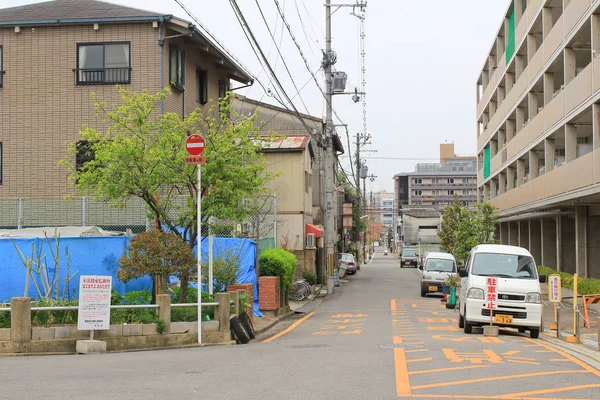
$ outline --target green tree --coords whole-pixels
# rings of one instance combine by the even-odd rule
[[[456,193],[453,205],[446,207],[444,213],[441,230],[438,234],[441,246],[449,252],[454,255],[457,260],[465,260],[472,248],[480,244],[489,244],[495,242],[494,235],[496,228],[497,219],[494,213],[494,208],[489,202],[477,204],[475,210],[469,210],[468,206],[463,206],[458,200]]]
[[[147,275],[156,276],[155,294],[165,293],[170,275],[180,277],[190,274],[195,264],[195,258],[194,253],[187,243],[178,235],[157,230],[152,230],[135,235],[118,262],[120,268],[117,273],[119,279],[124,282]]]
[[[231,92],[218,103],[211,101],[204,112],[197,110],[182,119],[178,114],[170,112],[161,115],[158,111],[160,103],[166,99],[169,91],[151,94],[146,91],[138,93],[119,88],[122,104],[109,106],[106,102],[98,101],[95,105],[96,114],[103,119],[104,125],[99,130],[86,125],[80,132],[80,140],[69,144],[69,157],[60,163],[68,168],[70,181],[78,194],[92,197],[97,201],[110,201],[122,207],[132,197],[139,197],[144,201],[159,230],[165,230],[178,235],[187,240],[190,247],[194,247],[197,236],[197,195],[200,190],[202,201],[202,221],[206,222],[209,216],[241,222],[255,211],[256,204],[244,200],[266,192],[266,183],[275,176],[267,172],[262,150],[263,141],[270,138],[260,138],[260,129],[255,126],[256,114],[241,116],[230,109]],[[196,166],[186,164],[185,140],[189,133],[202,134],[206,142],[204,154],[207,162],[202,168],[202,188],[197,187]],[[185,300],[188,276],[183,275],[181,297]],[[75,164],[78,153],[90,160],[81,165]]]

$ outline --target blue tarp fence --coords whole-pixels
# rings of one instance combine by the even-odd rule
[[[119,281],[117,277],[118,268],[117,263],[129,243],[131,237],[122,236],[116,237],[61,237],[59,241],[60,248],[58,268],[59,298],[65,291],[67,299],[78,299],[79,275],[109,275],[113,277],[113,288],[122,295],[130,291],[148,290],[152,289],[152,279],[148,276],[133,280],[126,283]],[[30,257],[35,260],[35,253],[40,254],[46,264],[49,275],[48,280],[52,281],[57,272],[56,264],[52,255],[56,245],[55,239],[35,238],[15,238],[14,241],[10,239],[0,239],[0,302],[8,302],[13,297],[20,297],[24,295],[26,275],[26,268],[19,256],[17,247],[26,259]],[[256,316],[263,316],[258,309],[258,286],[255,267],[256,243],[247,239],[225,238],[213,238],[213,253],[215,259],[228,250],[235,252],[239,251],[241,264],[236,283],[254,283],[254,310]],[[202,239],[202,263],[208,263],[208,239]],[[30,279],[28,293],[33,300],[38,298],[37,291],[34,282]],[[67,248],[70,262],[69,274],[74,276],[65,289],[67,270],[67,255],[64,248]],[[42,288],[41,279],[37,274],[33,274],[39,287]],[[53,293],[56,298],[56,288]]]

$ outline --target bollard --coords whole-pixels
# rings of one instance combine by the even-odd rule
[[[230,292],[231,300],[233,300],[232,309],[232,314],[235,315],[239,315],[239,304],[240,292],[244,292],[243,290],[240,290],[236,291]]]
[[[29,352],[32,338],[31,321],[31,302],[29,298],[25,297],[15,297],[11,299],[11,340],[13,347],[13,352],[18,353],[25,353]]]
[[[158,294],[156,297],[156,302],[159,306],[158,311],[157,309],[158,318],[165,322],[165,328],[163,334],[171,334],[171,299],[170,295],[164,294]]]
[[[560,339],[561,339],[561,334],[560,315],[560,304],[557,304],[556,307],[556,326],[557,326],[556,330],[557,338]]]
[[[219,319],[219,329],[221,333],[225,334],[225,337],[229,337],[230,330],[229,325],[229,320],[231,315],[230,310],[230,293],[215,293],[215,301],[218,305],[216,312],[215,319]]]
[[[580,314],[577,306],[576,308],[576,312],[577,310],[575,317],[576,334],[575,335],[577,344],[581,343],[580,331],[579,326],[580,328]]]

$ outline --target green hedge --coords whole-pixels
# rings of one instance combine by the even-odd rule
[[[293,282],[296,269],[297,258],[294,254],[281,248],[270,248],[264,250],[259,257],[260,270],[261,276],[279,276],[281,281],[282,288],[288,288]]]
[[[578,294],[583,295],[596,294],[600,294],[600,279],[580,277],[578,277]],[[559,272],[550,268],[543,266],[538,266],[538,272],[545,275],[556,274],[560,275],[561,281],[562,286],[573,290],[574,286],[574,279],[573,274],[568,273],[564,272]]]

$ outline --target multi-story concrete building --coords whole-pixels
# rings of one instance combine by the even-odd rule
[[[476,203],[477,197],[476,189],[477,181],[477,162],[475,157],[458,157],[454,155],[454,144],[440,144],[440,163],[418,163],[413,172],[401,173],[394,176],[395,186],[394,198],[400,209],[404,205],[429,206],[434,208],[443,207],[452,203],[456,193],[460,200],[468,204]]]
[[[598,118],[600,110],[600,0],[514,0],[503,16],[499,16],[500,26],[477,82],[477,145],[479,157],[478,192],[480,201],[489,200],[497,208],[500,222],[498,236],[502,242],[527,247],[539,263],[550,267],[591,277],[600,277],[600,247],[594,245],[600,242],[600,127]]]
[[[394,194],[390,193],[385,190],[382,190],[378,192],[372,192],[370,196],[368,210],[372,211],[376,216],[383,223],[383,227],[387,228],[391,228],[393,225],[393,214]]]

